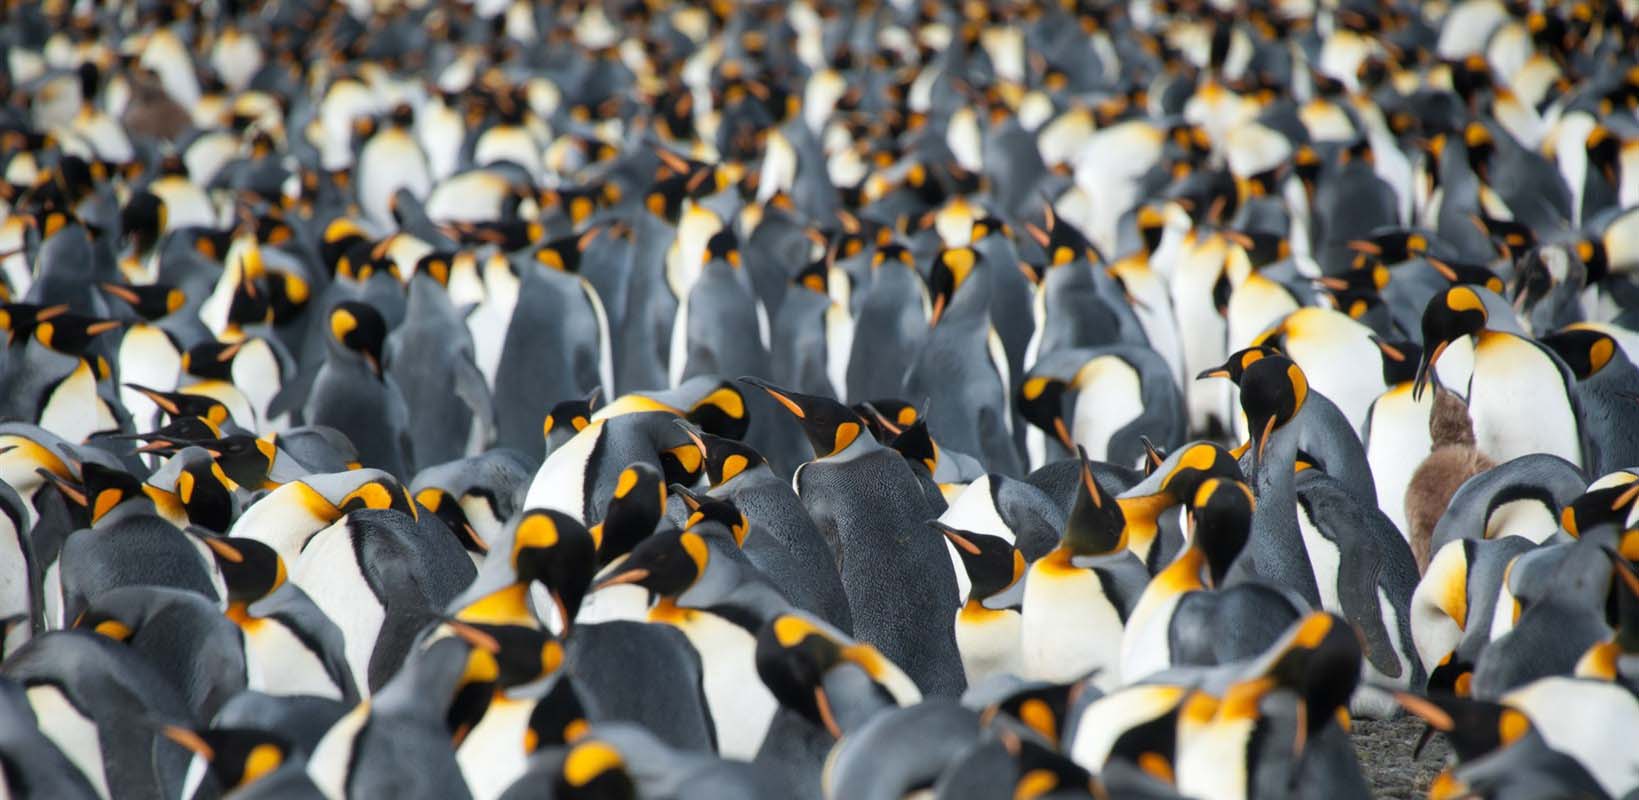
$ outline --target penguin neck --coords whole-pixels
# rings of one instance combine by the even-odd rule
[[[1176,505],[1178,501],[1168,492],[1163,491],[1148,495],[1116,498],[1122,511],[1126,524],[1125,534],[1128,540],[1128,546],[1142,559],[1146,560],[1159,532],[1159,518],[1162,513]]]
[[[252,601],[231,599],[224,613],[227,618],[242,628],[248,626],[258,620],[249,612],[248,608]]]
[[[1314,607],[1319,607],[1319,594],[1307,558],[1307,551],[1299,525],[1295,484],[1295,466],[1299,431],[1295,420],[1273,431],[1256,466],[1256,503],[1247,547],[1272,559],[1282,559],[1281,563],[1302,561],[1298,570],[1309,578],[1298,585],[1287,587],[1300,593]],[[1255,557],[1253,562],[1246,565],[1256,575],[1264,580],[1275,581],[1296,576],[1280,574],[1280,564],[1261,564]]]

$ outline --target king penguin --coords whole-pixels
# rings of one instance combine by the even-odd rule
[[[358,450],[361,463],[369,467],[382,469],[396,476],[409,474],[406,470],[412,456],[408,425],[408,410],[398,384],[384,370],[382,359],[387,330],[381,315],[370,305],[348,300],[330,309],[326,356],[303,407],[303,418],[310,424],[331,426],[343,432]]]
[[[799,468],[793,480],[795,490],[823,536],[836,543],[843,586],[849,601],[855,636],[878,647],[890,659],[901,666],[929,694],[952,695],[963,689],[961,659],[946,615],[958,601],[955,577],[941,539],[924,524],[931,517],[919,484],[902,457],[867,434],[864,423],[850,408],[827,398],[792,393],[754,379],[747,382],[760,387],[801,424],[814,449],[815,459]]]
[[[1021,639],[1023,674],[1032,679],[1059,682],[1075,681],[1091,675],[1095,685],[1106,687],[1121,685],[1119,654],[1125,622],[1150,577],[1142,562],[1127,548],[1124,535],[1125,521],[1120,505],[1098,484],[1084,455],[1081,459],[1080,487],[1058,547],[1032,564],[1023,589]]]
[[[1013,443],[1010,378],[1000,340],[991,324],[989,305],[991,283],[987,271],[992,268],[970,247],[942,250],[930,267],[929,283],[934,300],[926,341],[906,376],[903,392],[914,398],[936,398],[929,408],[928,425],[934,436],[954,450],[980,457],[988,470],[1014,476],[1021,473],[1020,457]]]

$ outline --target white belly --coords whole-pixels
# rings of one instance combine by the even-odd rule
[[[369,720],[369,703],[360,704],[340,719],[321,737],[308,761],[307,772],[315,785],[328,799],[341,800],[346,796],[347,780],[356,738]]]
[[[754,758],[763,741],[778,705],[760,678],[756,666],[756,639],[744,629],[718,616],[707,613],[692,613],[686,623],[677,625],[700,655],[703,672],[703,688],[715,724],[720,756],[749,761]]]
[[[290,577],[337,626],[343,634],[345,655],[352,671],[355,683],[362,696],[369,696],[368,667],[385,615],[385,610],[367,584],[355,558],[345,518],[313,537],[291,569]]]
[[[1340,550],[1320,532],[1300,503],[1297,508],[1297,518],[1307,556],[1312,568],[1323,610],[1340,615],[1344,613],[1338,596],[1337,585],[1340,560]]]
[[[1129,616],[1121,643],[1120,661],[1122,674],[1130,682],[1171,666],[1169,631],[1171,618],[1185,593],[1164,591],[1152,581]]]
[[[312,695],[341,700],[343,695],[329,675],[319,657],[279,621],[254,620],[243,633],[246,654],[247,688],[273,695]]]
[[[1032,568],[1024,593],[1022,606],[1021,645],[1025,679],[1070,683],[1097,668],[1095,684],[1102,688],[1120,685],[1118,656],[1123,629],[1120,617],[1104,595],[1098,577],[1091,572],[1068,573]]]
[[[1015,611],[972,610],[965,608],[957,613],[955,625],[955,636],[968,685],[973,686],[994,675],[1001,674],[1018,675],[1022,668],[1020,641],[1023,618]]]
[[[1547,453],[1559,456],[1580,467],[1582,463],[1578,427],[1555,367],[1534,345],[1514,337],[1487,336],[1485,342],[1477,349],[1469,400],[1469,407],[1478,448],[1499,464],[1530,453]]]
[[[38,422],[39,426],[72,443],[81,443],[95,432],[116,430],[118,425],[108,407],[97,394],[96,381],[88,365],[83,362],[51,392],[43,408]]]
[[[1143,413],[1144,403],[1138,374],[1124,361],[1113,356],[1104,356],[1092,360],[1078,371],[1079,391],[1073,412],[1072,437],[1076,443],[1086,448],[1089,459],[1100,461],[1109,461],[1109,447],[1111,438]]]
[[[1205,725],[1180,726],[1176,766],[1177,788],[1180,795],[1205,800],[1241,800],[1247,796],[1246,749],[1253,721],[1236,723],[1212,723]]]
[[[523,747],[530,716],[536,702],[495,696],[479,722],[469,733],[456,753],[457,762],[474,800],[491,800],[501,795],[524,772],[528,756]]]
[[[106,798],[110,796],[96,724],[80,712],[57,687],[49,685],[37,685],[26,690],[27,699],[35,714],[40,732],[52,741],[62,752],[86,777],[100,796]]]
[[[1405,508],[1405,496],[1412,475],[1427,455],[1432,443],[1428,428],[1428,419],[1434,396],[1432,391],[1425,393],[1421,402],[1412,401],[1409,384],[1390,389],[1377,399],[1372,414],[1372,425],[1366,450],[1367,460],[1373,476],[1379,508],[1390,518],[1404,537],[1410,537]]]

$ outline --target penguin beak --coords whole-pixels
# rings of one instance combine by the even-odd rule
[[[1430,349],[1420,363],[1414,379],[1412,396],[1415,401],[1420,401],[1422,395],[1427,387],[1435,378],[1433,371],[1435,364],[1449,345],[1449,342],[1440,342]]]
[[[823,686],[816,686],[814,690],[816,710],[826,731],[835,739],[842,739],[843,733],[833,714],[827,694]]]
[[[930,523],[942,533],[947,540],[958,549],[971,555],[977,556],[981,554],[980,548],[969,539],[964,536],[958,531],[937,521]]]
[[[1076,445],[1072,437],[1062,416],[1055,416],[1053,420],[1053,427],[1059,441],[1067,450],[1072,451],[1076,450]]]
[[[618,585],[633,584],[640,584],[649,578],[650,570],[638,567],[624,570],[597,582],[593,587],[594,591]]]
[[[36,473],[55,486],[70,500],[80,506],[87,507],[91,504],[83,488],[56,474],[44,468],[37,468]]]
[[[162,735],[166,738],[203,758],[208,762],[215,758],[214,749],[193,731],[176,725],[166,725],[161,730]]]

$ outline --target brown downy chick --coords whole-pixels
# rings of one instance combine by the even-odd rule
[[[1404,503],[1409,531],[1409,542],[1420,571],[1425,571],[1431,556],[1430,547],[1434,529],[1456,491],[1466,480],[1495,466],[1495,462],[1477,449],[1472,425],[1465,402],[1457,395],[1440,386],[1435,395],[1429,421],[1431,440],[1431,452],[1414,472],[1408,485]]]

